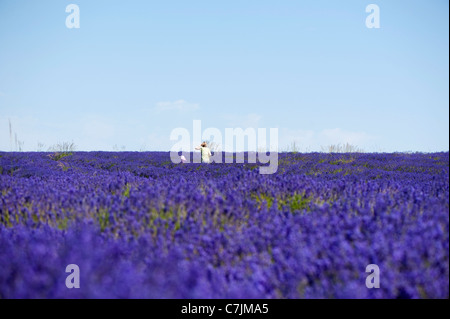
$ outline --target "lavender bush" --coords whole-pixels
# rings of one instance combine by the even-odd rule
[[[280,153],[278,173],[271,175],[259,175],[258,164],[172,164],[168,153],[152,152],[78,152],[62,157],[55,157],[48,153],[0,153],[0,299],[7,298],[449,298],[449,153],[419,154],[359,154]],[[68,289],[65,284],[67,264],[78,264],[80,271],[80,288]],[[380,288],[367,289],[365,268],[370,264],[377,264],[380,270]]]

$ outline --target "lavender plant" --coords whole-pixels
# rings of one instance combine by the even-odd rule
[[[0,153],[0,298],[449,298],[449,153],[420,154],[320,153],[280,153],[278,173],[271,175],[258,174],[257,164],[173,164],[166,152],[77,152],[57,162],[48,157],[46,153]],[[370,264],[377,264],[381,271],[380,288],[367,289],[365,268]],[[80,289],[68,289],[65,284],[67,264],[77,264],[80,270]]]

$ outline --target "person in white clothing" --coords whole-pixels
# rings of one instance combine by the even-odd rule
[[[210,150],[207,146],[207,143],[205,142],[203,142],[200,146],[195,148],[196,150],[200,150],[201,152],[201,162],[204,163],[210,163],[210,158],[212,155]]]

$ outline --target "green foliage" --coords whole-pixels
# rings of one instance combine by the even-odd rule
[[[364,153],[364,150],[358,146],[347,143],[345,144],[340,144],[330,145],[327,147],[322,147],[322,151],[328,152],[331,153]]]
[[[52,160],[57,161],[65,157],[72,155],[76,148],[75,144],[72,141],[71,143],[67,142],[62,142],[64,143],[58,143],[48,148],[48,150],[53,153],[48,155]]]
[[[278,210],[285,208],[288,208],[292,212],[300,210],[305,210],[310,211],[310,204],[314,198],[312,197],[308,197],[303,193],[295,193],[291,195],[282,195],[275,198],[272,196],[262,193],[260,194],[255,194],[251,197],[258,203],[258,207],[261,208],[263,203],[270,209],[276,200]]]
[[[300,194],[296,193],[294,195],[286,197],[285,199],[280,199],[278,202],[278,208],[280,209],[285,206],[289,207],[290,211],[293,212],[299,210],[303,210],[305,209],[309,211],[309,207],[312,200],[312,197],[307,197],[306,198],[304,194]]]
[[[101,208],[98,213],[97,215],[98,221],[101,231],[104,231],[109,225],[109,211],[106,209]]]
[[[261,208],[262,203],[265,203],[267,207],[267,208],[271,208],[271,207],[273,203],[274,199],[272,196],[262,193],[258,194],[256,194],[252,195],[252,198],[256,200],[256,201],[259,205],[259,208]]]
[[[73,154],[74,153],[64,153],[54,152],[56,153],[49,154],[48,157],[53,160],[56,161],[58,161],[63,158],[69,156]]]
[[[67,229],[68,225],[68,219],[69,221],[68,217],[66,217],[59,219],[57,222],[57,228],[61,230],[63,230]]]
[[[125,197],[129,198],[130,194],[131,185],[128,182],[125,187],[125,189],[123,193],[121,194]]]

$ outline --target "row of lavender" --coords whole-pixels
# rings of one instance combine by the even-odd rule
[[[172,164],[168,153],[81,152],[73,154],[26,153],[0,153],[0,298],[403,298],[449,298],[449,153],[421,154],[280,154],[278,173],[271,175],[259,175],[256,164]],[[65,285],[67,264],[77,264],[80,270],[80,288],[68,289]],[[380,268],[380,288],[366,288],[366,267],[374,263]]]

